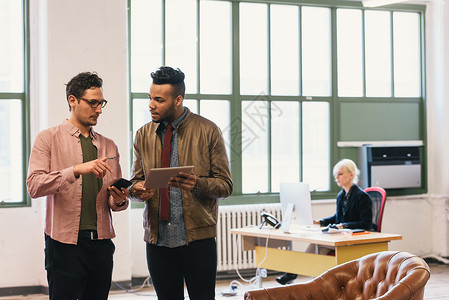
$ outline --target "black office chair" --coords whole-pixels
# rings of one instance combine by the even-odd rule
[[[370,187],[363,190],[368,193],[372,200],[373,221],[372,222],[372,230],[379,232],[381,232],[381,228],[384,209],[385,204],[386,200],[386,192],[383,188],[379,187]]]

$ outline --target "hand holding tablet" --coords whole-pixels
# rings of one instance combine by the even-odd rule
[[[178,172],[192,173],[194,166],[184,166],[180,167],[157,168],[150,169],[145,181],[145,189],[158,188],[162,188],[167,187],[171,177],[176,176],[180,173]]]

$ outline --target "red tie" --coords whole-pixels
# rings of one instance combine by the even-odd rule
[[[169,124],[166,131],[163,144],[162,151],[161,167],[170,167],[171,142],[173,131],[173,125]],[[161,221],[168,221],[170,216],[170,208],[169,187],[160,189],[161,197],[161,210],[160,208],[161,216]]]

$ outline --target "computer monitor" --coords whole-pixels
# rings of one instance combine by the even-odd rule
[[[310,225],[314,224],[313,223],[310,192],[308,184],[303,182],[296,182],[292,183],[280,183],[280,199],[282,214],[282,220],[283,226],[285,231],[287,231],[291,222],[293,224]],[[292,209],[292,205],[293,207],[292,215],[290,217],[288,211]]]

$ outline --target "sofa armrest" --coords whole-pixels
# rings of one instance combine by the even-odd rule
[[[288,285],[286,286],[272,288],[252,290],[245,293],[244,298],[246,300],[296,300],[309,300],[313,299],[312,295],[317,294],[315,290],[317,286],[316,282],[312,281],[308,282]]]
[[[392,288],[382,296],[375,298],[381,300],[394,299],[400,300],[405,299],[418,300],[422,300],[424,296],[424,292],[425,286],[430,277],[430,272],[428,268],[424,267],[416,267],[410,270],[409,269],[407,276],[403,278]]]

